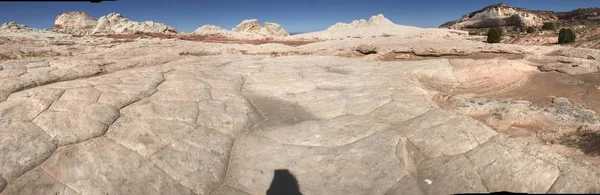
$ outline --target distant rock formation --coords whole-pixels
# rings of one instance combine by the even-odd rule
[[[242,32],[260,34],[262,35],[278,37],[289,36],[289,33],[280,25],[276,23],[272,23],[266,22],[265,23],[262,27],[257,19],[250,19],[248,20],[244,20],[238,25],[234,28],[233,27],[232,31],[237,32]]]
[[[274,36],[277,37],[289,36],[289,34],[280,24],[274,23],[265,22],[263,27],[259,29],[259,34],[268,35]]]
[[[227,30],[222,28],[218,26],[212,25],[204,25],[194,30],[196,31],[192,32],[193,34],[206,35],[215,35],[225,33],[229,32]]]
[[[174,28],[161,23],[150,21],[141,22],[131,21],[118,13],[112,13],[101,17],[97,20],[90,16],[85,12],[77,11],[72,12],[67,12],[57,16],[52,31],[79,35],[92,34],[116,34],[140,32],[149,33],[174,33],[178,32]]]
[[[344,28],[358,28],[370,26],[380,26],[391,25],[395,25],[393,22],[388,19],[382,14],[377,14],[379,15],[372,16],[367,22],[365,19],[355,20],[348,24],[348,23],[339,22],[333,25],[326,30],[329,30]]]
[[[261,27],[259,21],[256,19],[247,19],[249,20],[244,20],[233,29],[232,30],[232,31],[237,32],[243,32],[254,33],[258,32]]]
[[[497,4],[495,5],[488,6],[480,10],[462,16],[459,20],[447,22],[441,25],[440,28],[463,29],[484,28],[504,26],[541,26],[546,21],[554,21],[559,18],[548,12],[536,11],[532,11],[520,8],[516,8],[505,4]]]
[[[10,31],[15,32],[25,30],[31,30],[26,25],[20,24],[14,21],[10,21],[10,22],[5,23],[1,25],[0,26],[0,31]]]
[[[100,17],[97,24],[92,33],[114,34],[127,33],[143,32],[148,33],[177,33],[176,29],[161,23],[157,23],[152,21],[147,21],[141,22],[131,21],[118,13],[110,13],[110,14]]]
[[[75,11],[73,12],[67,12],[60,15],[56,17],[52,30],[57,32],[82,35],[85,34],[90,34],[96,26],[97,22],[95,18],[91,17],[88,13],[79,11]]]

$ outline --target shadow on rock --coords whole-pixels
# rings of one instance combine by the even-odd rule
[[[279,170],[275,170],[274,172],[274,176],[271,184],[269,188],[266,193],[268,195],[301,195],[298,182],[295,177],[289,170],[285,169],[281,169]]]

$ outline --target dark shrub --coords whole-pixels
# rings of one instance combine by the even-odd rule
[[[502,30],[500,28],[494,27],[495,28],[490,28],[487,33],[487,42],[490,43],[499,43],[501,39],[502,34]]]
[[[558,43],[560,44],[564,44],[571,43],[575,41],[576,37],[575,33],[571,30],[573,29],[568,28],[566,29],[564,28],[560,30],[558,39]]]
[[[531,27],[527,27],[526,32],[529,34],[534,32],[536,30],[534,28],[530,26]]]
[[[545,22],[542,27],[543,30],[554,30],[555,28],[554,23],[550,22]]]
[[[475,31],[469,31],[469,35],[477,35],[479,34]]]

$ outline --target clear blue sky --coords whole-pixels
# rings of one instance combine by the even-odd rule
[[[322,30],[339,21],[344,22],[349,22],[355,19],[366,18],[376,14],[381,13],[394,22],[399,24],[423,27],[436,27],[447,21],[454,20],[465,14],[482,8],[488,5],[499,3],[504,3],[514,6],[537,10],[568,11],[578,8],[589,7],[600,7],[600,0],[456,0],[327,0],[263,0],[259,1],[245,0],[120,0],[116,2],[91,3],[87,2],[0,2],[0,23],[15,21],[36,28],[50,28],[53,24],[55,17],[63,12],[74,11],[86,11],[93,17],[98,18],[111,12],[118,12],[131,19],[137,21],[151,20],[169,25],[183,31],[189,32],[205,24],[211,24],[230,29],[244,19],[257,18],[262,23],[266,21],[279,23],[290,32],[308,32]]]

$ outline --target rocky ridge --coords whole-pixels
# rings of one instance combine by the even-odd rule
[[[174,33],[178,32],[174,28],[161,23],[158,23],[151,21],[138,22],[129,20],[119,13],[111,13],[96,20],[90,16],[85,12],[77,12],[67,12],[57,16],[54,24],[53,31],[78,35],[95,34],[111,34],[134,33],[138,32],[145,33]]]
[[[440,29],[425,29],[409,26],[398,25],[394,23],[381,14],[379,14],[371,17],[368,21],[364,19],[355,20],[350,23],[344,23],[340,22],[333,25],[323,31],[299,34],[288,37],[288,39],[324,39],[328,40],[343,39],[358,39],[368,37],[387,37],[394,36],[401,37],[421,33],[425,36],[448,35],[448,31],[457,34],[467,34],[467,32],[462,31],[444,30],[440,31]]]
[[[534,12],[519,8],[515,8],[505,4],[498,4],[494,5],[488,6],[480,10],[464,15],[458,20],[445,23],[440,26],[440,28],[465,29],[466,28],[485,28],[501,26],[541,26],[546,21],[558,20],[556,17],[546,17],[540,16]]]
[[[33,30],[29,28],[26,25],[20,24],[14,21],[9,21],[11,22],[2,23],[4,24],[0,25],[0,31],[7,31],[16,32],[26,30]]]

